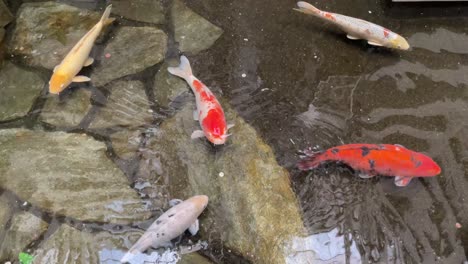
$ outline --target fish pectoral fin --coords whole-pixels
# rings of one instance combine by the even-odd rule
[[[199,111],[195,110],[193,112],[193,119],[196,121],[200,120],[199,119],[198,112]]]
[[[196,235],[199,229],[199,223],[198,219],[189,227],[188,231],[189,229],[189,231],[192,235],[192,236]]]
[[[368,41],[369,46],[370,45],[379,46],[383,46],[383,45],[372,41]]]
[[[205,137],[205,135],[203,131],[201,130],[195,130],[191,135],[191,139],[202,138],[200,137]]]
[[[173,199],[169,201],[169,205],[172,207],[182,202],[182,200],[180,199]]]
[[[234,124],[228,124],[227,128],[228,130],[234,127],[236,125]]]
[[[94,59],[90,57],[85,60],[87,61],[85,61],[83,66],[86,67],[90,65],[94,62]]]
[[[360,39],[360,38],[347,34],[347,38],[352,40],[356,40]]]
[[[366,172],[361,172],[358,174],[360,178],[366,179],[371,178],[376,176],[377,175],[372,173]]]
[[[402,176],[396,176],[395,179],[395,185],[401,187],[407,186],[412,179],[414,177]]]
[[[92,80],[89,77],[85,76],[75,76],[72,80],[72,82],[87,82]]]
[[[55,73],[57,68],[58,68],[59,65],[58,65],[54,67],[53,72]]]

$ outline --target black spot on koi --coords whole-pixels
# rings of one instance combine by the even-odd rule
[[[362,157],[363,157],[367,156],[370,152],[370,149],[367,147],[361,147],[362,153]]]
[[[174,216],[176,214],[172,214],[167,216],[169,217],[169,218]]]
[[[335,148],[330,151],[332,152],[330,153],[335,154],[339,153],[340,150]]]
[[[371,159],[368,160],[370,167],[371,168],[369,169],[374,170],[375,166],[375,161]]]

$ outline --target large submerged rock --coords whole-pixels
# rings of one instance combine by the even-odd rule
[[[112,0],[111,2],[113,6],[112,12],[119,15],[129,19],[138,21],[151,23],[160,24],[164,23],[165,18],[164,9],[163,11],[162,1],[148,0],[134,0],[130,1],[126,0]]]
[[[175,36],[175,40],[179,43],[179,49],[183,52],[190,52],[194,54],[209,48],[222,34],[223,30],[213,24],[191,10],[191,9],[184,5],[182,1],[178,0],[174,0],[171,13]]]
[[[190,93],[190,89],[188,85],[184,80],[169,73],[167,69],[170,66],[177,66],[178,62],[174,61],[170,61],[170,63],[164,63],[160,68],[154,79],[153,91],[155,98],[156,102],[162,107],[169,107],[174,100],[178,97]]]
[[[0,121],[3,121],[22,117],[28,113],[37,97],[39,96],[44,86],[44,82],[40,76],[35,73],[22,69],[9,62],[4,62],[0,72]]]
[[[52,69],[61,62],[64,57],[69,51],[96,23],[102,14],[55,2],[41,2],[39,3],[24,3],[19,10],[15,28],[9,46],[9,52],[14,55],[19,56],[26,63],[32,66],[40,66],[48,69]]]
[[[170,119],[165,122],[147,147],[159,155],[162,165],[162,172],[171,182],[173,197],[187,197],[197,194],[209,195],[210,202],[202,220],[202,235],[220,239],[228,247],[257,263],[285,263],[288,253],[284,246],[291,241],[293,236],[299,235],[303,228],[296,198],[291,189],[288,172],[277,164],[272,149],[262,141],[253,128],[240,118],[229,108],[225,107],[228,122],[236,123],[231,131],[232,135],[226,145],[214,149],[205,139],[190,140],[191,131],[199,128],[198,122],[193,120],[194,106],[192,102]]]
[[[8,8],[5,4],[3,0],[1,1],[0,2],[0,27],[2,27],[2,28],[11,22],[14,18],[14,17]]]
[[[47,230],[48,224],[39,218],[32,214],[28,212],[24,212],[17,214],[13,217],[11,225],[5,235],[4,239],[5,243],[2,243],[0,251],[0,259],[5,259],[12,260],[16,259],[19,253],[30,243],[38,238],[42,234]]]
[[[55,132],[50,133],[20,129],[0,130],[0,187],[10,190],[15,193],[21,200],[27,201],[48,212],[73,218],[81,221],[102,222],[126,224],[148,218],[150,214],[146,206],[134,190],[129,187],[127,179],[121,170],[116,167],[106,156],[106,148],[105,144],[84,135]]]
[[[94,86],[102,86],[115,79],[139,72],[162,61],[165,55],[167,47],[167,35],[161,30],[150,27],[121,27],[116,33],[115,37],[112,39],[104,50],[100,65],[94,71],[91,78]],[[108,58],[105,57],[106,53]]]
[[[85,89],[79,89],[72,92],[67,93],[65,97],[60,97],[49,93],[48,98],[41,113],[40,117],[42,121],[57,127],[74,127],[79,125],[82,120],[91,108],[92,107],[90,101],[91,96],[91,92]]]
[[[113,84],[112,90],[105,107],[102,107],[97,115],[91,123],[89,127],[92,129],[99,129],[114,126],[120,126],[137,127],[146,124],[150,124],[152,120],[152,115],[150,107],[150,103],[146,95],[143,82],[137,81],[120,81]]]

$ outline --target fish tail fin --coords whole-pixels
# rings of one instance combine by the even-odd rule
[[[116,18],[109,18],[110,14],[111,14],[112,4],[108,6],[107,7],[104,12],[100,20],[100,22],[104,24],[105,25],[112,23],[115,19]]]
[[[317,15],[322,11],[312,5],[308,3],[303,1],[300,1],[296,3],[298,8],[294,8],[294,10],[304,13],[313,15]]]
[[[297,163],[297,167],[301,170],[310,170],[315,168],[319,166],[322,160],[321,159],[321,155],[324,153],[321,151],[316,152],[309,150],[305,150],[302,152],[306,155]]]
[[[185,56],[182,55],[180,58],[180,65],[177,67],[168,67],[168,71],[172,74],[180,77],[186,80],[188,80],[189,77],[192,76],[192,70],[190,64],[188,60]]]

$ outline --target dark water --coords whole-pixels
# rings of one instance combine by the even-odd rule
[[[327,1],[311,2],[322,9],[365,19],[385,26],[407,38],[413,47],[411,51],[394,51],[368,46],[365,42],[348,40],[340,31],[317,19],[292,11],[295,1],[233,1],[199,0],[186,3],[192,8],[224,29],[225,33],[213,48],[197,56],[194,63],[200,78],[213,87],[219,87],[243,118],[255,127],[274,149],[279,163],[290,170],[295,190],[301,202],[304,221],[310,234],[325,234],[338,231],[345,239],[347,262],[355,262],[358,255],[363,263],[463,263],[468,247],[468,139],[468,66],[467,4],[393,4],[388,1]],[[442,167],[443,172],[439,177],[415,180],[406,188],[395,187],[391,177],[361,181],[347,169],[330,166],[309,174],[298,172],[294,167],[298,150],[308,147],[328,148],[340,143],[397,143],[432,156]],[[353,240],[358,250],[353,250]]]
[[[303,212],[303,220],[310,236],[327,236],[321,254],[324,260],[342,255],[341,261],[369,263],[462,263],[466,258],[468,246],[468,141],[468,36],[465,32],[468,19],[468,4],[393,4],[388,1],[324,1],[311,3],[322,9],[368,20],[383,25],[407,38],[413,47],[411,51],[396,51],[370,46],[364,42],[348,40],[342,32],[321,20],[292,11],[296,1],[247,1],[194,0],[185,2],[193,10],[223,29],[224,33],[212,48],[190,58],[195,74],[217,93],[228,99],[238,113],[259,132],[274,150],[279,163],[290,171],[294,189],[300,201]],[[359,179],[347,168],[331,165],[309,173],[300,172],[293,168],[298,159],[297,151],[309,147],[324,149],[346,143],[396,143],[428,154],[440,164],[443,172],[439,177],[413,180],[407,188],[397,188],[389,176],[368,180]],[[87,8],[103,8],[105,1],[70,1],[75,5]],[[151,80],[156,68],[140,76]],[[176,46],[168,51],[168,57],[177,57]],[[19,7],[18,2],[10,0],[12,7]],[[338,250],[344,243],[345,252]]]

